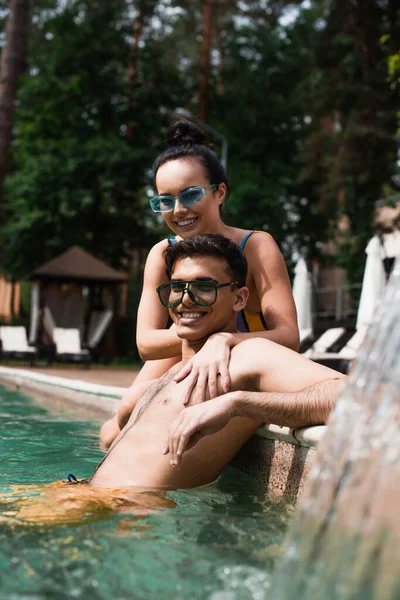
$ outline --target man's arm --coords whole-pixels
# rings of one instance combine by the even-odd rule
[[[292,428],[296,428],[309,425],[325,424],[331,411],[335,404],[345,384],[345,380],[342,375],[338,374],[338,379],[324,380],[297,392],[253,392],[235,391],[210,401],[183,409],[170,427],[168,440],[164,449],[164,454],[171,454],[171,464],[179,464],[183,453],[192,447],[204,436],[213,434],[220,430],[228,423],[231,418],[239,416],[251,418],[262,423],[271,423]]]
[[[233,392],[233,416],[244,416],[266,423],[270,423],[295,429],[300,427],[325,424],[333,407],[340,393],[344,389],[346,380],[341,378],[322,381],[297,392]]]

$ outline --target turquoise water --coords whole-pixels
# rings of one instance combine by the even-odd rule
[[[169,492],[163,500],[168,506],[150,514],[103,514],[96,520],[74,524],[45,524],[38,522],[23,523],[13,516],[13,504],[9,497],[14,485],[46,484],[66,477],[71,472],[80,477],[88,477],[102,456],[97,446],[98,422],[77,420],[72,414],[56,412],[34,403],[27,395],[0,388],[0,598],[10,600],[28,600],[83,598],[91,600],[109,599],[113,600],[158,598],[227,600],[246,599],[263,600],[269,597],[270,577],[293,507],[267,502],[261,489],[247,476],[230,467],[215,484],[200,489]]]

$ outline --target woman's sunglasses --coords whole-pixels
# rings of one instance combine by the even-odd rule
[[[154,212],[167,212],[173,210],[177,199],[183,206],[188,207],[193,205],[201,201],[209,190],[214,191],[218,190],[218,184],[211,184],[204,187],[191,187],[184,190],[176,197],[169,195],[161,195],[150,199],[150,203],[151,207]]]
[[[186,291],[194,304],[201,306],[210,306],[216,302],[219,287],[220,288],[230,286],[233,288],[238,286],[238,282],[230,282],[222,284],[217,284],[210,281],[201,281],[196,280],[192,281],[176,281],[161,285],[156,290],[160,300],[163,305],[168,308],[176,308],[182,301]]]

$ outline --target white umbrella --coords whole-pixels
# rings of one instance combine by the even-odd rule
[[[295,268],[295,275],[293,285],[293,295],[297,311],[298,323],[300,334],[300,339],[303,339],[312,333],[312,321],[311,302],[312,289],[310,276],[304,258],[300,257]]]
[[[394,232],[383,234],[383,249],[385,257],[390,258],[395,258],[400,256],[400,231],[394,231]]]
[[[368,244],[365,251],[367,255],[360,300],[357,317],[356,330],[366,326],[371,322],[374,311],[381,299],[386,279],[382,259],[382,246],[378,236],[374,236]]]

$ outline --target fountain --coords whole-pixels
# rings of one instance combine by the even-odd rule
[[[369,329],[366,340],[350,374],[349,384],[331,416],[326,434],[322,440],[301,501],[285,542],[282,559],[275,572],[271,593],[272,600],[348,600],[394,600],[400,598],[400,520],[399,516],[400,498],[400,260],[398,260],[382,302]]]

